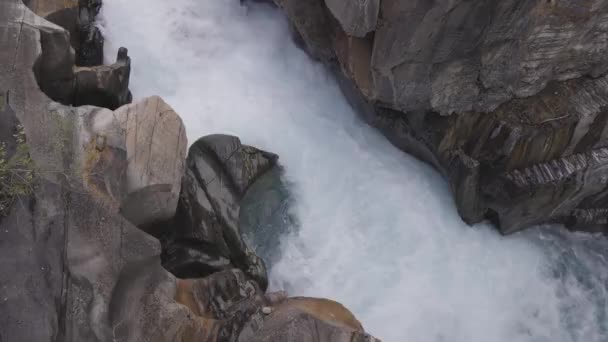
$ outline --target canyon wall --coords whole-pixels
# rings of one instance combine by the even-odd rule
[[[498,224],[502,233],[510,233],[541,223],[563,223],[574,229],[589,231],[607,231],[608,203],[605,199],[608,194],[606,165],[608,80],[608,0],[566,0],[442,1],[372,0],[345,2],[326,0],[274,0],[290,19],[298,40],[312,56],[336,70],[345,94],[369,124],[379,128],[396,146],[434,165],[449,180],[461,217],[470,224],[489,219]]]

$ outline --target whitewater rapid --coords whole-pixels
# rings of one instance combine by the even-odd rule
[[[287,21],[278,10],[265,5],[240,6],[238,0],[104,0],[101,25],[106,39],[106,55],[111,63],[119,46],[128,47],[133,63],[130,85],[136,99],[155,94],[162,96],[183,118],[190,143],[209,133],[237,134],[245,143],[279,154],[295,200],[292,210],[300,225],[296,232],[281,237],[280,260],[269,267],[272,287],[289,289],[290,294],[328,297],[340,301],[355,312],[367,330],[385,341],[438,342],[608,342],[608,263],[606,257],[608,242],[603,238],[540,228],[503,238],[489,225],[466,226],[459,217],[446,183],[431,168],[394,148],[380,135],[360,121],[345,100],[333,79],[322,66],[313,62],[292,43]]]

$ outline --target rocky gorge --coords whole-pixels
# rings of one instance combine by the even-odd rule
[[[564,223],[574,229],[606,232],[605,131],[604,108],[606,104],[606,19],[608,4],[604,1],[434,1],[368,0],[351,3],[328,0],[274,0],[287,15],[306,49],[314,57],[334,67],[342,79],[345,93],[367,122],[381,130],[396,146],[430,163],[449,180],[459,212],[466,222],[475,223],[487,218],[495,222],[503,233],[510,233],[543,223]]]
[[[278,156],[241,144],[237,136],[217,135],[202,137],[189,148],[182,118],[160,97],[144,98],[133,103],[129,87],[131,62],[126,48],[120,48],[114,65],[102,65],[104,38],[95,23],[101,4],[97,1],[41,1],[1,0],[0,5],[0,141],[0,198],[1,256],[0,341],[286,341],[375,341],[345,307],[331,300],[299,297],[289,298],[282,292],[266,292],[268,282],[264,263],[244,242],[238,227],[239,204],[248,187],[277,163]]]
[[[0,329],[0,341],[377,341],[363,327],[388,341],[603,341],[606,336],[606,246],[601,235],[569,235],[553,225],[537,234],[534,224],[562,222],[572,229],[605,232],[604,119],[603,0],[581,4],[563,1],[444,2],[293,0],[222,2],[186,0],[173,3],[109,0],[0,0],[0,55]],[[383,146],[383,139],[350,118],[333,121],[351,107],[399,148],[431,164],[448,182],[460,216],[469,224],[489,219],[505,234],[532,228],[508,238],[497,238],[487,225],[462,231],[449,225],[459,220],[447,206],[437,208],[433,193],[404,191],[403,183],[438,187],[420,174],[433,174],[424,166],[402,167],[410,158]],[[280,9],[287,15],[294,36],[276,30],[288,21],[275,20]],[[292,38],[309,56],[300,56],[291,51]],[[280,82],[265,67],[269,57]],[[231,61],[228,69],[207,56]],[[270,49],[260,41],[280,43],[280,49]],[[214,36],[233,25],[235,34]],[[235,83],[254,84],[242,93]],[[228,17],[247,21],[243,29]],[[306,110],[283,106],[283,102],[295,103]],[[264,114],[249,118],[253,106]],[[181,74],[168,73],[174,62]],[[130,38],[124,45],[115,32]],[[419,219],[403,223],[403,215]],[[296,88],[295,95],[278,89]]]

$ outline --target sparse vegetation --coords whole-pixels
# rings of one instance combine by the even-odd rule
[[[5,216],[17,198],[33,193],[35,184],[35,166],[33,161],[30,156],[28,146],[25,139],[25,135],[23,127],[19,125],[14,136],[16,143],[16,147],[14,152],[10,157],[7,148],[6,143],[0,141],[0,217]]]

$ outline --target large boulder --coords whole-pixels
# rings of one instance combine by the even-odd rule
[[[101,8],[102,0],[78,0],[79,7],[76,30],[77,44],[76,64],[80,66],[89,66],[102,65],[104,57],[103,53],[104,41],[103,35],[96,24],[96,18]]]
[[[284,169],[278,164],[259,177],[247,190],[240,203],[239,228],[245,240],[266,263],[272,264],[277,261],[280,256],[280,249],[276,248],[280,243],[282,237],[294,232],[298,227],[298,221],[291,209],[294,199],[289,190],[289,184],[284,176]]]
[[[172,218],[175,214],[179,197],[181,180],[184,170],[187,145],[187,140],[184,127],[180,117],[161,98],[154,96],[120,108],[113,112],[109,110],[82,106],[78,114],[66,119],[77,119],[78,138],[75,148],[79,163],[79,172],[88,191],[96,195],[110,206],[119,210],[131,223],[143,228],[152,224]],[[54,113],[62,114],[58,109]]]
[[[450,182],[460,214],[470,224],[489,218],[497,223],[503,233],[511,233],[536,224],[552,222],[566,223],[574,229],[607,231],[608,195],[606,162],[602,150],[607,144],[605,107],[608,95],[608,43],[604,38],[608,33],[605,19],[608,14],[608,1],[493,1],[427,1],[385,0],[381,2],[375,29],[363,37],[348,25],[349,18],[366,16],[365,1],[339,2],[340,8],[328,0],[326,11],[315,1],[275,0],[285,11],[303,37],[314,41],[309,44],[311,53],[318,51],[318,45],[331,46],[322,51],[326,59],[339,64],[340,83],[349,99],[371,125],[378,127],[397,146],[434,165]],[[316,22],[314,28],[299,23]],[[331,13],[338,21],[325,20]]]
[[[174,220],[165,231],[165,240],[164,266],[179,277],[201,277],[222,270],[234,267],[239,268],[258,282],[264,290],[268,284],[264,263],[244,241],[239,228],[240,203],[248,188],[258,177],[270,169],[276,162],[278,156],[242,144],[237,137],[225,135],[211,135],[199,139],[190,148],[187,159],[187,169],[183,180],[177,214]]]

